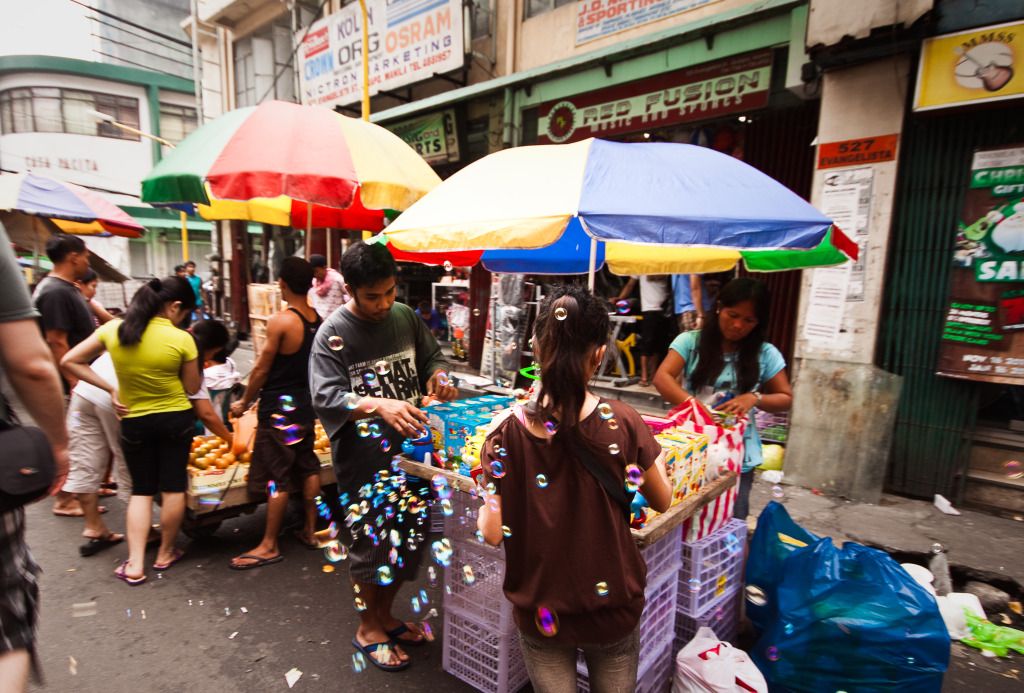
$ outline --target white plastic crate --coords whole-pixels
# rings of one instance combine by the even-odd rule
[[[444,619],[443,667],[446,672],[484,693],[510,693],[517,691],[527,683],[528,675],[515,628],[507,632],[499,632],[469,615],[446,605]]]
[[[443,533],[445,529],[445,518],[443,514],[441,506],[439,502],[434,502],[430,507],[430,533]]]
[[[666,693],[670,690],[674,664],[674,651],[666,647],[659,656],[649,658],[647,670],[639,667],[635,693]],[[590,693],[590,688],[588,672],[585,664],[581,661],[578,665],[577,674],[577,689],[579,693]]]
[[[682,547],[678,532],[669,532],[665,537],[639,550],[647,566],[647,578],[648,584],[659,582],[667,574],[676,572],[681,561],[681,553]]]
[[[692,639],[700,627],[706,626],[712,629],[720,640],[734,644],[739,627],[742,595],[741,585],[736,584],[717,601],[712,603],[703,615],[696,617],[692,617],[682,612],[676,613],[675,634],[673,649],[676,653]]]
[[[720,599],[731,588],[741,583],[746,545],[747,525],[742,520],[733,519],[700,541],[682,543],[682,568],[679,574],[678,610],[687,615],[696,617],[705,613],[710,605]]]
[[[445,572],[445,591],[443,604],[446,610],[453,608],[461,611],[495,631],[503,633],[514,629],[511,605],[505,597],[502,588],[505,572],[504,549],[474,542],[452,542],[453,553],[450,565]],[[466,565],[472,570],[472,584],[467,583]]]
[[[444,526],[443,530],[444,534],[453,544],[465,542],[478,545],[475,535],[477,531],[477,518],[479,509],[483,502],[478,498],[472,496],[468,493],[452,491],[450,499],[453,514],[446,516],[442,514]],[[441,504],[439,500],[436,505],[440,508]],[[467,484],[471,482],[467,479]]]

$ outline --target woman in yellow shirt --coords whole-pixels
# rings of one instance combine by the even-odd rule
[[[199,391],[202,383],[197,361],[198,351],[193,337],[179,327],[195,308],[195,295],[187,281],[178,277],[151,280],[136,292],[123,320],[113,320],[103,325],[64,356],[62,366],[71,374],[109,392],[116,410],[121,418],[121,436],[123,452],[132,480],[133,490],[127,513],[127,535],[130,556],[114,573],[131,586],[145,582],[145,547],[151,520],[153,495],[161,494],[161,543],[153,568],[158,571],[167,569],[183,555],[174,545],[184,515],[188,457],[194,432],[195,415],[188,397]],[[106,350],[111,353],[119,385],[111,385],[93,371],[89,364]]]

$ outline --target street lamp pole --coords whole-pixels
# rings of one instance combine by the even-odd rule
[[[361,15],[362,37],[362,69],[363,73],[362,86],[362,119],[366,121],[370,119],[369,73],[369,48],[368,13],[366,4],[366,0],[359,0]]]

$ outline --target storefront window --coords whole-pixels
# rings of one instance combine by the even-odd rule
[[[525,7],[525,18],[528,19],[550,11],[554,9],[565,5],[574,3],[576,0],[527,0]]]
[[[161,137],[175,144],[180,142],[197,128],[198,122],[196,109],[191,107],[160,103],[160,131]]]
[[[295,101],[295,79],[292,61],[292,41],[289,23],[279,22],[254,33],[234,43],[235,90],[236,107],[253,106],[266,99]]]
[[[139,129],[139,103],[137,99],[78,90],[44,87],[30,87],[0,91],[0,127],[4,134],[32,132],[79,134],[138,141],[139,136],[100,120],[95,113],[106,114],[119,123]]]

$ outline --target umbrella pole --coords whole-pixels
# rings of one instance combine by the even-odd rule
[[[311,249],[312,217],[312,203],[307,202],[307,213],[306,236],[305,240],[306,252],[306,259],[308,260],[311,256]]]
[[[591,238],[588,278],[588,289],[593,293],[595,286],[596,260],[597,252],[597,241],[595,238]]]
[[[188,262],[189,258],[189,242],[186,212],[180,212],[181,229],[182,251],[182,262]]]

